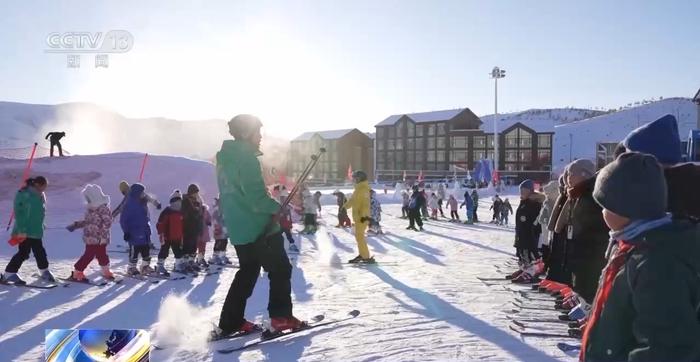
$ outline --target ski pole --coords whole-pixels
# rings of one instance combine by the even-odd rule
[[[32,149],[28,163],[24,171],[22,179],[22,185],[21,183],[20,188],[22,187],[29,176],[30,171],[32,166],[34,157],[35,157],[36,149],[38,145],[39,144],[35,142]],[[5,231],[9,231],[15,215],[14,214],[14,207],[13,209]]]
[[[320,148],[318,153],[311,156],[311,161],[307,165],[303,172],[298,178],[294,186],[290,192],[288,196],[283,202],[280,208],[281,211],[289,204],[295,195],[298,191],[300,186],[306,179],[317,163],[320,158],[322,154],[326,152],[326,148]]]

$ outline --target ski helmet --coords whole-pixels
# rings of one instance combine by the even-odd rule
[[[360,170],[353,172],[352,176],[354,181],[358,182],[367,181],[368,178],[366,173],[364,171]]]
[[[246,139],[252,136],[256,130],[262,127],[262,123],[256,116],[248,114],[239,114],[231,119],[228,123],[229,129],[230,134],[236,139]]]

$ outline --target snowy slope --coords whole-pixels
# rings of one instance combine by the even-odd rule
[[[674,115],[678,119],[679,131],[682,139],[686,139],[690,130],[700,127],[698,123],[698,107],[689,98],[671,98],[612,113],[575,122],[556,126],[553,149],[553,170],[559,170],[569,163],[570,141],[570,134],[573,140],[571,151],[572,159],[583,158],[595,160],[596,152],[596,142],[620,142],[631,131],[638,127],[668,114]]]
[[[556,124],[564,124],[602,115],[606,114],[608,112],[588,109],[570,108],[554,108],[550,109],[532,109],[520,112],[516,112],[499,114],[498,117],[499,121],[518,121],[526,123],[531,120],[549,120]],[[489,115],[479,116],[484,123],[492,123],[495,115],[491,114]]]
[[[0,304],[7,308],[0,324],[0,361],[41,359],[45,328],[153,328],[169,326],[180,347],[153,353],[153,361],[259,361],[455,360],[534,361],[575,360],[556,350],[556,340],[523,339],[509,329],[505,311],[509,310],[516,295],[500,286],[486,286],[475,277],[500,275],[494,265],[512,259],[513,228],[483,224],[471,227],[443,222],[427,222],[424,234],[405,230],[406,221],[395,217],[400,214],[400,204],[388,203],[393,197],[378,189],[384,201],[383,225],[387,235],[369,238],[370,248],[384,266],[360,268],[343,265],[342,261],[357,255],[352,231],[334,228],[336,207],[325,206],[321,220],[322,226],[316,236],[302,238],[299,243],[302,253],[291,261],[294,266],[292,285],[296,316],[306,317],[325,312],[328,318],[344,315],[349,309],[360,309],[363,313],[356,321],[307,332],[292,340],[228,356],[209,350],[242,343],[246,339],[207,345],[198,338],[216,319],[236,269],[226,269],[216,276],[152,284],[128,279],[119,285],[100,288],[77,285],[42,291],[0,285]],[[37,161],[36,172],[49,174],[47,229],[45,243],[53,272],[67,276],[83,248],[79,233],[72,234],[61,228],[84,212],[79,187],[87,181],[100,183],[117,200],[116,184],[122,175],[137,174],[141,154],[114,154]],[[189,181],[199,182],[209,201],[214,187],[213,170],[209,163],[173,157],[155,157],[150,161],[144,182],[163,200],[173,187],[185,187]],[[246,317],[259,321],[266,317],[268,280],[262,275],[249,304]],[[111,252],[112,266],[117,271],[125,269],[126,253]],[[0,242],[0,265],[5,265],[15,250]],[[22,167],[19,161],[2,161],[0,165],[3,171],[16,172]],[[36,267],[31,259],[22,267],[21,274],[29,280]],[[479,218],[490,220],[487,197],[483,194]],[[110,250],[119,250],[121,232],[115,226]],[[0,202],[5,221],[10,200],[4,197]],[[97,276],[97,267],[94,262],[86,271],[87,276]],[[229,256],[234,258],[234,251],[229,247]],[[516,196],[509,197],[517,205]],[[178,338],[178,330],[185,332]]]

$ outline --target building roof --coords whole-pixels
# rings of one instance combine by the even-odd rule
[[[291,141],[306,141],[310,140],[313,136],[317,134],[321,138],[327,140],[332,140],[339,139],[343,137],[354,130],[354,128],[350,129],[333,130],[323,131],[318,131],[306,132],[295,138]]]
[[[700,90],[699,88],[693,99],[693,101],[699,104],[700,104]]]
[[[415,113],[405,114],[399,114],[390,116],[379,123],[375,126],[389,126],[395,124],[402,116],[406,116],[412,120],[417,123],[428,122],[433,122],[450,120],[458,114],[465,110],[467,108],[458,108],[460,109],[445,110],[426,112]]]
[[[530,119],[526,120],[508,119],[504,120],[500,120],[497,125],[499,134],[514,125],[519,123],[531,129],[537,133],[555,133],[555,122],[551,119]],[[483,123],[480,128],[485,133],[493,133],[493,116],[490,116],[481,118]]]

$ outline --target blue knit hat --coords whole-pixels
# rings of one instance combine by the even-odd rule
[[[656,157],[661,164],[675,164],[681,162],[681,145],[677,121],[675,117],[669,114],[634,130],[623,140],[622,144],[630,151],[650,154]]]
[[[534,183],[532,180],[528,179],[524,180],[519,186],[520,189],[527,189],[533,192],[534,192]]]

